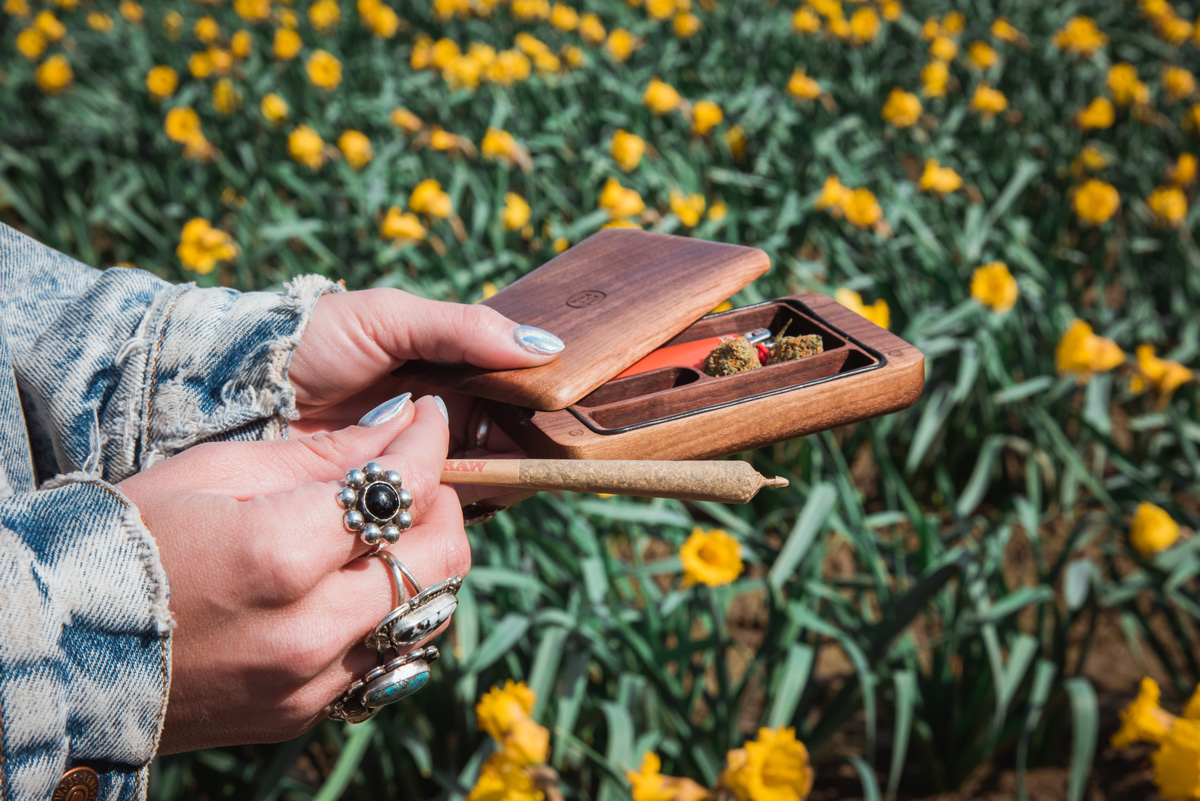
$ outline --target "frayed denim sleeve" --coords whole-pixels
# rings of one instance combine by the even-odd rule
[[[99,772],[102,799],[144,799],[148,766],[157,749],[168,695],[171,646],[167,583],[155,544],[133,505],[115,487],[80,474],[61,476],[36,491],[16,493],[0,500],[0,799],[48,799],[64,771],[83,762]]]
[[[287,378],[287,366],[318,297],[337,287],[322,276],[304,276],[291,281],[282,293],[241,293],[225,289],[169,285],[142,271],[110,267],[58,314],[15,362],[38,478],[79,470],[114,483],[200,441],[219,439],[267,439],[285,436],[287,422],[296,417],[294,392]]]

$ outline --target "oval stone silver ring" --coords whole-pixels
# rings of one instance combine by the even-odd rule
[[[408,510],[413,502],[412,493],[402,487],[402,478],[399,472],[385,469],[373,460],[360,469],[349,469],[344,480],[345,486],[336,493],[337,503],[344,509],[343,524],[347,530],[358,535],[365,544],[372,546],[397,543],[401,532],[413,526],[413,519]]]

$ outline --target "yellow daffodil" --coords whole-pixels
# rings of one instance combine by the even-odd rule
[[[1183,153],[1178,158],[1168,169],[1166,175],[1168,181],[1174,185],[1183,187],[1188,186],[1195,180],[1197,174],[1198,160],[1196,156],[1190,153]]]
[[[920,73],[920,80],[922,84],[922,93],[927,97],[933,98],[942,97],[946,94],[946,90],[949,77],[949,66],[944,62],[935,60],[925,64]]]
[[[873,192],[869,189],[860,187],[855,189],[843,209],[847,221],[859,228],[871,228],[882,219],[882,210]]]
[[[1103,152],[1094,146],[1089,144],[1084,147],[1072,162],[1071,167],[1072,174],[1079,176],[1092,172],[1096,172],[1108,166],[1109,160]]]
[[[325,143],[319,134],[307,125],[300,125],[289,134],[288,141],[288,152],[291,158],[315,171],[321,168],[326,159],[325,150]]]
[[[148,71],[145,83],[148,91],[152,99],[157,101],[167,98],[175,92],[178,85],[178,75],[172,67],[160,65],[152,68]]]
[[[939,194],[946,194],[959,190],[962,185],[962,178],[951,168],[941,166],[937,160],[929,159],[925,163],[924,170],[919,182],[921,191],[931,192]]]
[[[637,167],[644,154],[646,145],[644,140],[639,136],[619,128],[613,135],[610,145],[610,154],[622,171],[629,172]]]
[[[569,68],[576,69],[582,67],[587,63],[587,58],[582,48],[574,45],[565,45],[562,50],[562,58]]]
[[[706,202],[703,196],[699,194],[690,194],[686,195],[678,190],[672,190],[669,199],[670,206],[672,211],[686,227],[691,228],[698,224],[706,208]]]
[[[985,70],[989,69],[999,62],[999,54],[985,42],[981,41],[975,41],[969,45],[967,52],[967,57],[969,65],[973,68],[979,70]]]
[[[903,11],[903,7],[899,0],[883,0],[880,4],[880,13],[883,18],[890,22],[894,22],[899,19]]]
[[[928,47],[928,54],[931,59],[947,62],[951,61],[957,56],[958,50],[958,46],[952,38],[943,35],[935,38]]]
[[[1131,520],[1129,537],[1131,546],[1144,556],[1149,557],[1168,549],[1178,540],[1180,529],[1179,524],[1168,515],[1166,511],[1156,505],[1143,501],[1137,507]],[[1157,694],[1153,700],[1157,701]]]
[[[806,74],[804,70],[796,67],[789,79],[786,89],[791,96],[802,101],[812,100],[820,96],[821,92],[820,84],[814,79]]]
[[[622,186],[617,179],[609,177],[600,193],[599,202],[600,207],[607,210],[612,218],[630,218],[641,214],[645,209],[644,201],[636,190]]]
[[[707,216],[711,220],[715,222],[719,222],[725,219],[729,211],[729,207],[726,202],[718,200],[710,205]]]
[[[579,34],[582,40],[588,44],[593,46],[598,45],[604,42],[607,35],[607,32],[599,16],[594,13],[585,13],[580,19],[578,29]]]
[[[702,29],[702,23],[699,17],[692,13],[684,11],[678,11],[674,17],[672,27],[676,36],[681,39],[687,39],[697,34]]]
[[[210,47],[202,53],[206,60],[211,73],[220,76],[228,74],[232,70],[233,64],[233,59],[232,54],[228,51],[218,47]]]
[[[340,60],[323,50],[316,50],[309,58],[306,63],[306,68],[311,84],[328,91],[334,89],[340,84],[342,77],[342,66]]]
[[[27,59],[32,61],[41,57],[47,46],[47,40],[40,30],[34,27],[23,29],[16,37],[16,48]]]
[[[489,127],[481,142],[480,147],[483,156],[488,159],[505,162],[511,164],[516,162],[521,154],[522,148],[510,133],[496,128]]]
[[[644,6],[648,16],[657,20],[664,20],[669,17],[675,9],[675,4],[674,0],[644,0]]]
[[[119,5],[118,10],[122,17],[127,21],[133,24],[140,24],[144,19],[144,10],[142,6],[134,0],[122,0]]]
[[[289,107],[285,100],[277,94],[270,93],[264,96],[260,104],[260,109],[263,116],[268,122],[275,123],[279,123],[287,119],[289,112]]]
[[[206,274],[212,271],[218,262],[235,259],[239,250],[227,233],[213,227],[208,220],[201,218],[194,218],[184,225],[176,252],[185,268],[201,274]]]
[[[38,66],[34,75],[35,83],[46,95],[55,95],[67,90],[73,82],[73,70],[67,58],[59,53],[49,57]]]
[[[510,757],[504,750],[492,753],[482,766],[479,777],[467,797],[467,801],[543,801],[544,793],[538,788],[529,772]]]
[[[853,190],[843,185],[835,174],[828,176],[814,205],[817,210],[829,210],[835,213],[835,216],[844,213],[844,209],[849,203],[853,194]]]
[[[569,240],[565,237],[558,237],[552,241],[552,247],[555,253],[561,253],[566,251],[570,245]]]
[[[718,104],[709,100],[700,100],[694,104],[692,111],[693,117],[693,133],[700,136],[706,136],[714,127],[722,122],[724,118],[724,113]]]
[[[221,114],[226,116],[230,115],[241,105],[242,99],[240,92],[235,88],[231,80],[227,78],[222,78],[215,83],[212,90],[212,100],[214,108]]]
[[[172,41],[178,40],[182,32],[184,21],[182,15],[177,11],[169,11],[164,15],[163,22],[164,32],[168,39]]]
[[[164,121],[164,130],[168,138],[179,143],[185,143],[200,131],[200,120],[196,111],[190,107],[184,106],[169,110]]]
[[[511,231],[519,230],[528,224],[531,214],[531,209],[527,201],[519,194],[508,191],[505,195],[505,204],[501,214],[502,221],[506,230]]]
[[[718,782],[733,792],[738,801],[803,801],[811,791],[814,775],[805,746],[796,739],[794,729],[790,727],[777,729],[760,728],[756,741],[748,741],[743,748],[730,751],[726,758],[727,765]]]
[[[630,57],[637,45],[637,39],[627,30],[619,28],[610,32],[605,43],[605,50],[615,61],[623,63]]]
[[[301,49],[302,41],[298,33],[291,29],[282,27],[275,30],[272,52],[275,58],[286,61],[295,58]]]
[[[403,130],[409,134],[415,133],[423,127],[423,123],[420,118],[406,108],[398,107],[391,112],[390,119],[392,124]]]
[[[1095,335],[1091,325],[1080,319],[1075,318],[1056,346],[1055,356],[1056,370],[1060,373],[1076,373],[1085,378],[1093,373],[1104,372],[1111,370],[1124,362],[1125,354],[1113,340]]]
[[[1171,66],[1164,69],[1162,76],[1162,83],[1166,98],[1173,103],[1190,97],[1196,91],[1196,80],[1194,75],[1185,68]]]
[[[819,15],[809,6],[801,6],[795,10],[792,16],[791,21],[792,30],[801,34],[812,34],[818,32],[821,24]]]
[[[1085,132],[1097,129],[1106,129],[1112,126],[1115,118],[1115,111],[1112,103],[1106,98],[1099,97],[1093,99],[1088,106],[1077,114],[1076,121]]]
[[[65,36],[66,29],[62,22],[49,10],[43,10],[37,14],[32,23],[33,27],[48,41],[53,42],[58,41]]]
[[[1105,82],[1116,105],[1125,106],[1135,103],[1145,103],[1148,99],[1148,87],[1138,79],[1136,68],[1128,63],[1119,63],[1109,68]]]
[[[243,19],[249,22],[264,22],[270,17],[271,5],[270,0],[233,0],[233,8],[235,13]]]
[[[662,116],[678,108],[682,102],[682,98],[674,87],[656,78],[652,78],[644,92],[642,102],[655,115]]]
[[[970,103],[970,109],[982,115],[985,119],[989,119],[1006,110],[1008,106],[1007,98],[1001,91],[993,89],[987,83],[982,83],[977,86]]]
[[[96,11],[90,11],[87,16],[87,21],[89,28],[98,32],[106,33],[111,31],[113,26],[112,17],[105,13]]]
[[[205,16],[198,19],[194,24],[193,29],[193,33],[197,40],[205,44],[211,44],[215,42],[219,39],[221,34],[219,25],[216,19],[210,16]]]
[[[1175,718],[1175,717],[1159,706],[1160,689],[1156,682],[1149,678],[1142,678],[1138,695],[1132,702],[1119,712],[1120,728],[1111,738],[1110,743],[1113,748],[1124,748],[1140,742],[1157,744],[1163,742]]]
[[[22,18],[30,17],[31,9],[27,0],[5,0],[3,8],[4,12],[9,15]]]
[[[562,32],[571,32],[577,30],[579,23],[579,13],[573,8],[561,2],[553,4],[549,19],[551,26]]]
[[[630,782],[633,801],[700,801],[709,796],[708,790],[691,779],[668,776],[661,773],[661,760],[654,752],[646,751],[639,770],[626,772],[626,778]]]
[[[409,208],[416,213],[423,213],[436,218],[445,219],[449,217],[452,211],[452,204],[450,196],[442,190],[440,183],[434,179],[426,179],[418,183],[411,192],[409,202]]]
[[[1148,207],[1158,223],[1162,225],[1178,229],[1182,224],[1186,216],[1188,208],[1187,199],[1182,190],[1176,186],[1160,186],[1151,192],[1146,201]]]
[[[872,42],[878,35],[881,25],[879,17],[871,7],[863,7],[858,9],[850,16],[849,23],[853,43],[859,45]]]
[[[1130,390],[1136,394],[1140,394],[1152,386],[1158,394],[1161,402],[1164,406],[1176,390],[1194,379],[1194,371],[1178,362],[1156,356],[1154,346],[1145,343],[1136,348],[1136,353],[1138,372],[1131,381]]]
[[[424,239],[427,232],[417,216],[410,212],[401,212],[398,207],[392,206],[388,211],[381,224],[380,231],[381,236],[388,239],[407,241],[418,241]]]
[[[931,17],[926,19],[923,23],[919,33],[921,39],[925,41],[932,41],[942,34],[941,24],[939,20]]]
[[[1200,724],[1191,720],[1179,719],[1174,722],[1157,751],[1153,754],[1154,780],[1161,795],[1168,801],[1190,801],[1200,797]]]
[[[1021,34],[1010,22],[1006,17],[1000,17],[993,21],[990,30],[992,35],[998,39],[1005,42],[1012,43],[1018,42],[1021,38]]]
[[[507,680],[504,685],[491,688],[476,705],[477,728],[497,740],[503,739],[505,732],[511,729],[518,718],[531,716],[536,702],[536,694],[525,684]]]
[[[400,21],[398,14],[389,6],[381,3],[375,9],[364,21],[373,35],[379,38],[386,39],[392,38],[399,29]]]
[[[951,11],[946,14],[942,21],[942,29],[944,33],[950,36],[957,36],[961,35],[965,27],[965,15],[959,11]]]
[[[881,115],[884,121],[898,128],[907,128],[915,124],[919,118],[922,110],[921,102],[917,96],[897,87],[892,89],[887,98],[882,109]]]
[[[251,53],[253,45],[253,38],[249,31],[243,30],[238,30],[232,36],[230,42],[230,51],[233,56],[239,60],[243,60],[249,57]]]
[[[337,0],[318,0],[309,6],[308,17],[313,28],[323,33],[333,30],[340,22],[340,8]]]
[[[1072,201],[1074,210],[1078,218],[1086,225],[1097,226],[1109,220],[1116,212],[1120,204],[1120,198],[1116,189],[1110,184],[1095,179],[1091,179],[1074,190]]]
[[[338,140],[337,145],[347,163],[355,170],[360,170],[374,158],[374,152],[370,140],[363,132],[355,130],[347,130],[342,133]]]
[[[1018,298],[1018,284],[1004,262],[994,261],[976,268],[973,273],[970,285],[970,294],[973,299],[1000,314],[1005,313],[1012,309]]]
[[[713,587],[729,584],[741,574],[744,568],[742,560],[740,543],[722,529],[705,530],[697,526],[681,547],[679,553],[684,572],[683,587],[701,584]]]
[[[844,288],[840,288],[835,291],[834,299],[840,304],[853,311],[878,326],[885,329],[890,328],[890,308],[884,298],[877,299],[870,307],[864,304],[860,293]]]
[[[1070,19],[1054,36],[1052,40],[1053,44],[1060,49],[1087,57],[1091,56],[1094,52],[1106,46],[1109,38],[1099,30],[1094,20],[1086,16],[1077,16]]]
[[[725,132],[725,142],[735,160],[740,161],[744,157],[748,139],[744,129],[741,125],[736,124],[729,127]],[[1198,112],[1198,118],[1200,118],[1200,106],[1197,106]]]

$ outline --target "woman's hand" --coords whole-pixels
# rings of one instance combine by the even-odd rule
[[[378,663],[378,655],[361,644],[366,635],[395,604],[395,591],[386,565],[379,559],[359,559],[369,548],[344,528],[335,495],[347,470],[374,460],[401,473],[404,486],[412,491],[414,524],[391,550],[424,586],[468,571],[471,555],[454,489],[438,485],[449,441],[446,421],[435,398],[393,403],[366,426],[272,442],[224,442],[198,445],[120,483],[121,489],[136,503],[160,550],[170,586],[170,605],[175,619],[170,696],[159,754],[220,745],[290,739],[316,724],[348,685]]]
[[[401,385],[390,373],[410,358],[466,363],[489,369],[512,369],[536,366],[552,360],[562,349],[563,343],[547,331],[515,323],[489,307],[426,300],[398,290],[374,289],[326,295],[318,301],[289,368],[289,377],[295,389],[300,419],[292,423],[292,433],[305,434],[342,429],[358,420],[364,413],[391,397],[415,388]],[[473,432],[467,432],[469,402],[450,398],[452,449],[473,442]]]

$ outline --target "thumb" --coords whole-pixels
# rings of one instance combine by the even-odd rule
[[[398,290],[378,289],[342,296],[355,299],[355,315],[362,330],[397,362],[413,359],[468,363],[486,369],[512,369],[537,366],[552,360],[564,349],[564,343],[553,333],[513,321],[490,307],[428,300]]]

